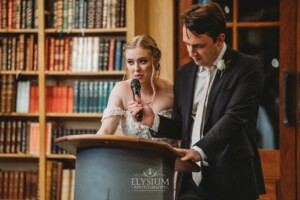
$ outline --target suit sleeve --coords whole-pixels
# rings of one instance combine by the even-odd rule
[[[180,113],[179,94],[180,96],[180,78],[179,73],[177,70],[173,88],[174,94],[174,99],[172,112],[172,116],[171,118],[167,118],[162,116],[158,116],[160,117],[160,124],[159,124],[157,136],[165,137],[173,139],[181,139],[182,135],[182,117]]]

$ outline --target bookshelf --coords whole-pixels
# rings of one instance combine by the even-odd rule
[[[74,165],[75,157],[67,154],[60,154],[46,153],[47,149],[46,144],[47,140],[47,123],[52,122],[66,126],[63,128],[69,129],[83,123],[85,126],[99,128],[102,112],[96,112],[89,113],[71,112],[68,113],[47,111],[47,86],[58,86],[71,85],[78,81],[100,81],[121,80],[126,73],[125,70],[117,71],[113,70],[93,71],[95,72],[64,70],[63,71],[55,70],[49,70],[49,59],[47,49],[50,45],[45,43],[50,38],[75,38],[98,37],[128,40],[138,34],[149,34],[155,38],[163,53],[161,77],[173,81],[174,65],[173,47],[174,31],[173,23],[169,22],[173,20],[174,10],[173,12],[174,2],[171,0],[162,1],[156,0],[124,0],[126,3],[125,12],[126,26],[118,28],[56,28],[49,24],[49,6],[54,0],[47,1],[29,0],[3,0],[1,6],[7,3],[7,12],[11,12],[15,9],[10,10],[14,4],[20,2],[22,7],[22,3],[30,2],[37,7],[32,6],[31,12],[33,16],[31,26],[20,27],[13,24],[4,26],[2,22],[4,10],[0,11],[1,15],[0,38],[1,59],[0,76],[9,76],[14,78],[15,82],[15,93],[12,95],[17,95],[17,83],[21,81],[28,81],[37,87],[38,97],[38,102],[34,102],[38,107],[38,112],[16,112],[15,108],[9,112],[0,112],[0,121],[24,121],[33,124],[39,123],[37,127],[40,133],[38,150],[38,154],[24,153],[0,153],[0,169],[4,171],[13,170],[10,176],[21,176],[20,174],[16,175],[15,171],[25,171],[30,174],[36,173],[32,176],[35,182],[35,189],[31,192],[40,199],[47,199],[49,185],[47,182],[47,165],[50,165],[48,161],[59,161],[74,169]],[[36,63],[36,68],[20,70],[10,65],[10,70],[2,68],[2,53],[3,48],[2,41],[4,37],[16,37],[18,42],[22,36],[25,41],[31,37],[32,51],[28,58],[32,59],[30,66]],[[157,23],[158,20],[164,20],[168,19],[168,23]],[[24,55],[25,64],[26,68],[27,55]],[[7,179],[0,178],[0,183]],[[58,0],[59,4],[66,0]],[[85,0],[81,2],[88,2],[94,0]],[[36,60],[33,59],[37,53]],[[110,0],[113,2],[118,2],[115,0]],[[7,14],[7,16],[12,16],[12,14]],[[19,23],[23,23],[21,18]],[[27,48],[27,42],[24,47]]]

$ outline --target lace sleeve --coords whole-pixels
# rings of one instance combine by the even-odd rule
[[[170,110],[164,110],[159,112],[158,114],[165,117],[170,118],[171,118],[172,113],[172,109],[168,109]]]
[[[115,106],[111,106],[109,107],[108,107],[104,110],[103,115],[101,122],[107,118],[114,116],[123,116],[125,115],[125,111],[120,108],[120,107]]]

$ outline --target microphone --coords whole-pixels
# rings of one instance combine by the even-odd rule
[[[131,83],[131,87],[133,95],[133,99],[135,100],[135,95],[136,95],[140,98],[141,98],[141,94],[140,91],[141,87],[140,82],[138,79],[132,79]],[[144,112],[140,111],[135,115],[137,116],[135,116],[138,122],[141,122],[142,121],[143,113]]]

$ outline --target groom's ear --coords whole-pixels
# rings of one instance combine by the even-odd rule
[[[222,33],[218,35],[217,40],[218,45],[223,45],[223,44],[225,41],[225,35],[226,34]]]

